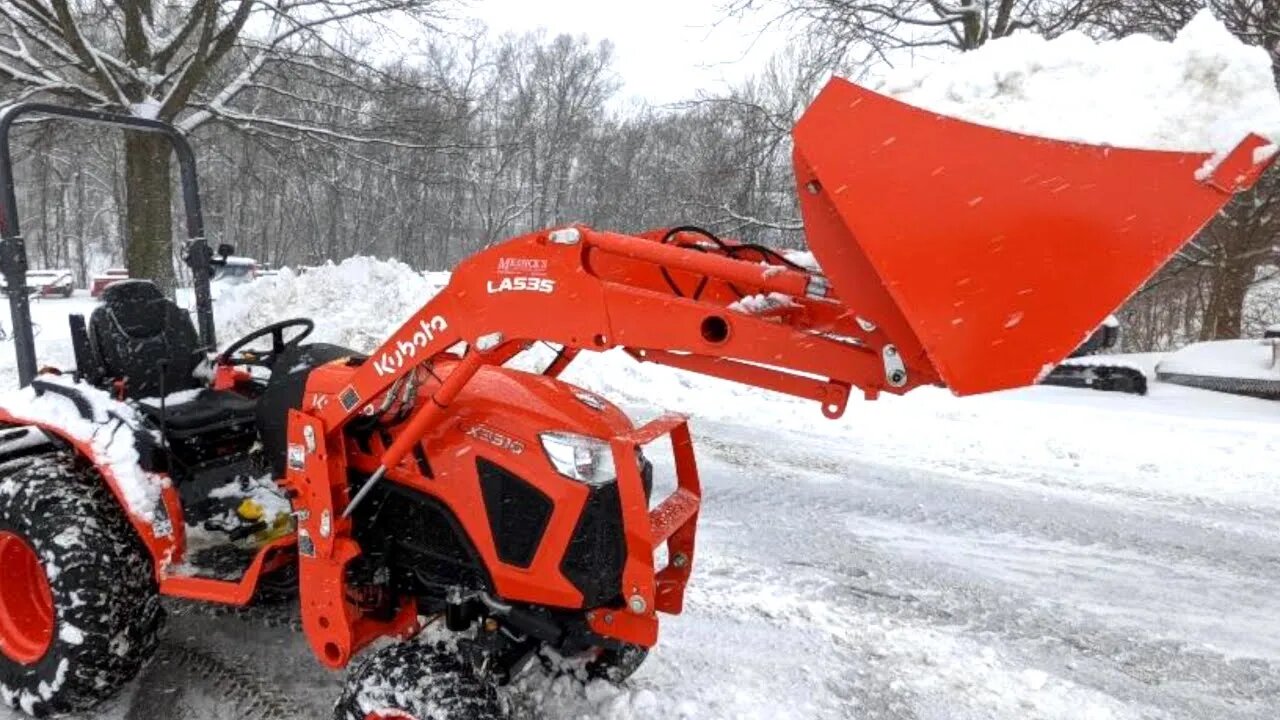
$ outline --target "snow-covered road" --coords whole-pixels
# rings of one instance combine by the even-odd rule
[[[1145,398],[1041,387],[960,400],[928,388],[906,397],[852,405],[845,419],[827,422],[811,404],[632,364],[619,357],[587,357],[571,378],[609,395],[642,420],[664,407],[691,412],[705,492],[697,561],[684,616],[666,619],[660,645],[625,689],[528,676],[518,688],[528,718],[883,718],[929,720],[1064,718],[1267,719],[1280,716],[1280,490],[1275,471],[1280,452],[1280,405],[1157,384]],[[182,614],[173,616],[162,656],[125,695],[93,716],[94,720],[198,719],[269,717],[327,718],[341,678],[318,667],[295,632],[238,619]],[[649,453],[661,477],[670,477],[670,461],[659,446]],[[56,331],[40,335],[57,356]]]
[[[852,718],[1274,718],[1280,710],[1280,522],[1269,508],[1161,491],[1158,468],[1148,489],[1075,484],[1068,474],[1011,471],[996,458],[977,455],[941,456],[912,463],[868,457],[842,437],[725,422],[696,423],[707,493],[696,579],[686,615],[666,624],[664,643],[627,695],[584,696],[552,717],[627,716],[626,703],[639,704],[637,716],[743,717]],[[1039,387],[1028,391],[1050,413],[1073,392]],[[1095,398],[1101,422],[1109,402],[1126,398]],[[1195,403],[1200,394],[1162,387]]]

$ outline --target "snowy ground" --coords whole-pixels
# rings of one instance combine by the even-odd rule
[[[1280,713],[1280,496],[1275,467],[1280,451],[1280,405],[1154,383],[1148,398],[1044,387],[958,400],[933,389],[851,407],[842,421],[827,421],[815,405],[605,356],[591,356],[571,371],[571,379],[604,392],[643,420],[665,407],[692,413],[706,495],[695,572],[684,616],[666,619],[660,644],[640,673],[623,689],[529,678],[522,687],[529,718],[883,718],[929,720],[1056,718],[1276,718]],[[173,618],[161,657],[127,693],[92,718],[116,720],[160,717],[206,720],[265,716],[250,706],[283,708],[301,718],[327,718],[341,678],[314,663],[298,634],[241,620],[182,614]],[[232,298],[219,311],[225,341],[260,321],[310,312],[323,324],[317,336],[356,340],[346,318],[393,318],[360,310],[421,296],[436,285],[395,266],[349,266],[346,280],[362,284],[381,272],[380,291],[358,297],[333,277],[317,276],[307,293],[283,284]],[[37,302],[41,362],[69,361],[65,313],[92,309],[91,299]],[[0,344],[0,382],[12,383],[12,346]],[[654,448],[658,474],[670,477],[670,461]]]

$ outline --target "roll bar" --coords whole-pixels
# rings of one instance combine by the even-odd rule
[[[0,271],[7,281],[20,386],[30,385],[37,369],[30,309],[25,278],[28,267],[25,245],[20,229],[10,148],[10,129],[21,116],[36,114],[71,120],[77,122],[115,127],[125,130],[163,135],[170,143],[178,159],[187,232],[186,263],[192,267],[200,341],[208,348],[216,347],[210,288],[212,254],[205,237],[194,155],[185,135],[171,124],[161,121],[101,111],[73,108],[39,102],[23,102],[0,108],[0,249]]]

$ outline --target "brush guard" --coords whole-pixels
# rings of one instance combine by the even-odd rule
[[[594,609],[587,614],[589,625],[597,634],[648,647],[657,643],[658,613],[679,614],[683,608],[685,588],[692,571],[697,523],[701,502],[701,489],[689,427],[685,416],[669,412],[628,433],[614,437],[611,442],[619,492],[626,550],[621,587],[624,606],[618,609]],[[675,463],[677,488],[651,510],[645,496],[640,469],[635,460],[639,449],[664,437],[670,437]],[[667,549],[665,567],[657,568],[654,555],[664,544]]]

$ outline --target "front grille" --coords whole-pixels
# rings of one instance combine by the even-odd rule
[[[498,556],[502,562],[526,569],[532,562],[552,515],[553,503],[551,499],[535,487],[498,465],[483,458],[477,458],[477,470],[486,511]]]
[[[622,574],[626,556],[626,548],[623,530],[620,499],[616,482],[593,488],[581,515],[561,565],[561,571],[583,595],[583,606],[590,608],[618,604],[621,597]],[[642,465],[642,479],[647,494],[652,485],[652,465],[646,461]]]
[[[621,507],[616,482],[593,489],[585,505],[561,566],[561,571],[583,595],[584,607],[596,607],[611,603],[619,596],[625,559],[625,544],[621,519]]]
[[[355,514],[356,537],[366,558],[380,557],[390,563],[407,586],[438,593],[439,588],[457,586],[467,590],[492,590],[492,585],[482,559],[451,509],[437,498],[392,482],[384,482],[377,486]]]

